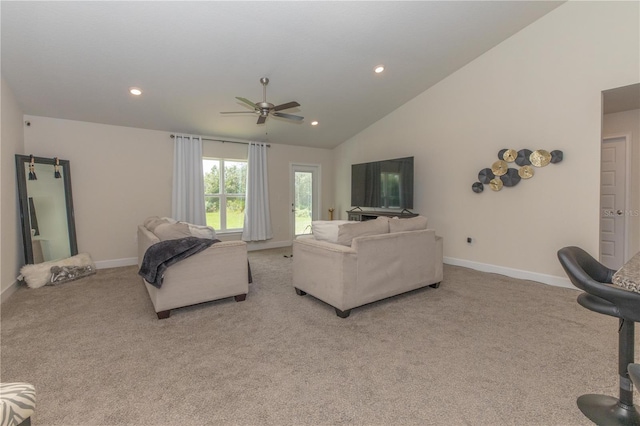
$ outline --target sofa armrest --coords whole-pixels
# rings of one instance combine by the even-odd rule
[[[160,239],[143,225],[138,225],[137,235],[138,253],[138,267],[140,267],[143,261],[144,255],[149,247],[154,244],[160,242]]]
[[[419,230],[367,236],[354,238],[352,245],[357,253],[357,282],[350,286],[346,296],[347,304],[357,306],[427,285],[442,281],[442,239],[437,237],[433,229]]]
[[[293,284],[295,288],[302,290],[327,303],[341,310],[346,309],[344,296],[345,288],[344,283],[354,283],[356,279],[356,266],[357,260],[355,250],[351,247],[336,244],[324,241],[319,241],[311,238],[295,239],[293,245]]]
[[[165,272],[162,287],[159,289],[145,282],[156,313],[199,303],[248,293],[248,272],[247,249],[246,243],[242,241],[228,241],[216,243],[206,249],[170,266]]]
[[[165,273],[165,279],[178,278],[185,281],[192,279],[195,281],[202,280],[204,277],[208,279],[219,278],[223,281],[236,282],[243,282],[248,290],[248,277],[247,246],[244,241],[222,241],[214,244],[204,250],[170,266]]]

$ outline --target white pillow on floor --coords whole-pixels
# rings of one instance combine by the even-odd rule
[[[38,264],[29,264],[22,267],[20,271],[21,276],[30,288],[38,288],[44,286],[50,282],[52,273],[51,272],[51,266],[91,266],[95,272],[95,265],[88,253],[80,253],[80,254],[64,259],[40,263]]]

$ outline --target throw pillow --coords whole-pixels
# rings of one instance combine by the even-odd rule
[[[389,233],[389,223],[387,217],[378,217],[377,219],[368,221],[348,223],[339,226],[338,237],[337,243],[346,246],[351,246],[353,238],[362,236],[384,234]]]
[[[155,217],[151,217],[145,220],[144,225],[150,232],[155,233],[155,229],[160,225],[170,223],[165,219],[160,218],[156,216]]]
[[[148,228],[148,225],[153,221],[160,219],[158,216],[152,216],[147,218],[146,218],[143,223],[143,226]]]
[[[161,241],[170,240],[188,237],[191,237],[192,235],[188,225],[184,223],[177,223],[173,224],[169,223],[164,223],[158,225],[155,229],[154,233]]]
[[[404,219],[396,218],[389,218],[389,232],[393,233],[398,232],[411,231],[418,230],[427,229],[427,218],[423,216],[416,216],[416,217]]]
[[[186,223],[189,229],[192,236],[200,238],[211,239],[216,239],[216,233],[213,227],[207,226],[203,226]],[[178,222],[180,223],[184,223],[186,222]]]
[[[338,227],[343,224],[351,222],[345,220],[323,221],[312,221],[312,234],[316,240],[325,241],[335,243],[337,243],[338,237]]]

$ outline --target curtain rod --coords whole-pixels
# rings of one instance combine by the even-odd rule
[[[203,137],[200,138],[203,140],[208,141],[212,141],[224,143],[229,143],[244,144],[248,145],[249,143],[250,142],[231,141],[219,139],[215,139]],[[174,139],[176,135],[172,134],[171,133],[170,138]],[[266,144],[266,145],[269,149],[271,146],[270,144]]]

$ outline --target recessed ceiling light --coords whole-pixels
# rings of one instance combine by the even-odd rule
[[[316,126],[320,123],[317,121],[312,121],[311,124],[312,126]]]
[[[131,87],[130,89],[129,87],[129,92],[133,95],[138,96],[142,94],[142,90],[136,87]]]
[[[383,65],[379,65],[374,68],[374,72],[380,74],[378,73],[382,73],[384,71],[384,67]]]

